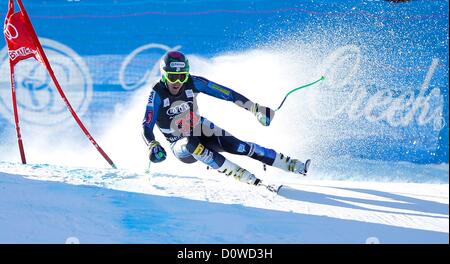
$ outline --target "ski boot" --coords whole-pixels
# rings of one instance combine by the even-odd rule
[[[254,175],[245,169],[227,160],[225,160],[224,164],[217,170],[221,173],[223,173],[228,176],[232,176],[236,179],[242,182],[253,185],[257,185],[256,186],[260,184],[261,180],[259,179]]]
[[[286,156],[281,153],[277,153],[275,160],[272,165],[274,167],[287,171],[306,176],[307,173],[310,165],[311,160],[307,159],[304,163],[299,160],[290,158],[289,156]]]
[[[251,173],[245,169],[227,160],[226,159],[224,163],[218,170],[219,172],[224,174],[228,176],[232,176],[236,179],[242,182],[252,185],[265,187],[268,190],[272,192],[277,193],[283,185],[268,184],[268,185],[264,184],[261,180]]]

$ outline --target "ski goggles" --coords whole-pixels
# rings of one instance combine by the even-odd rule
[[[165,79],[170,83],[173,84],[178,83],[183,84],[187,81],[189,76],[189,72],[165,72],[164,75]]]

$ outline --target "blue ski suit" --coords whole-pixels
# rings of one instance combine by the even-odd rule
[[[187,81],[182,87],[177,95],[172,95],[162,80],[156,83],[150,93],[143,121],[143,137],[148,146],[155,138],[153,131],[155,124],[170,143],[172,151],[177,158],[186,163],[192,163],[199,160],[206,164],[214,169],[218,169],[224,163],[225,159],[219,152],[226,152],[241,155],[246,155],[252,158],[260,161],[268,165],[272,165],[276,156],[276,152],[271,149],[265,148],[257,144],[240,140],[217,126],[207,119],[199,115],[196,98],[199,93],[204,93],[220,99],[232,102],[249,111],[253,103],[247,98],[231,89],[208,80],[202,77],[190,75]]]

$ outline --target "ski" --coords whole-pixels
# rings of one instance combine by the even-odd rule
[[[270,184],[265,184],[261,182],[256,186],[261,186],[266,188],[268,190],[277,194],[278,194],[279,190],[284,186],[282,185]]]

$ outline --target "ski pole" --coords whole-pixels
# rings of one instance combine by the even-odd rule
[[[308,87],[317,83],[325,79],[325,78],[326,77],[322,76],[317,80],[315,81],[305,85],[299,87],[292,90],[288,92],[277,109],[274,111],[278,111],[282,106],[289,95],[301,89]]]
[[[150,174],[151,162],[150,160],[149,160],[147,168],[145,171],[146,174]]]

